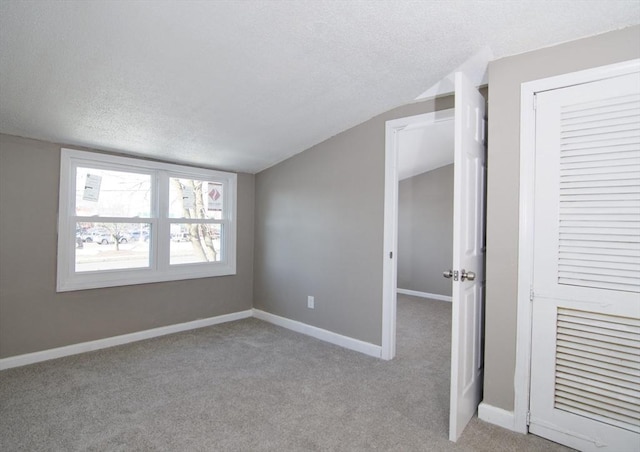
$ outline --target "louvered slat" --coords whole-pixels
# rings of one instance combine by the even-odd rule
[[[640,138],[640,133],[628,130],[624,130],[617,134],[613,133],[596,135],[591,135],[564,137],[560,145],[560,152],[568,151],[574,149],[590,149],[594,148],[607,149],[611,152],[620,151],[616,146],[632,145],[637,143]]]
[[[598,225],[598,223],[607,223],[618,224],[622,227],[628,225],[630,222],[636,225],[640,224],[636,220],[635,215],[631,214],[617,214],[614,221],[609,218],[606,212],[591,212],[584,214],[577,212],[564,212],[563,215],[566,219],[564,223],[570,226],[572,221],[579,222],[588,221]]]
[[[582,369],[591,369],[592,372],[603,375],[610,376],[614,375],[622,380],[628,381],[636,384],[640,384],[636,375],[639,371],[633,366],[629,367],[623,362],[620,364],[615,364],[595,359],[582,357],[575,354],[567,354],[558,352],[557,358],[557,362],[567,365],[567,366]]]
[[[607,188],[611,189],[619,187],[635,187],[635,178],[636,174],[633,174],[626,177],[619,175],[617,177],[606,180],[596,180],[592,178],[584,178],[580,180],[572,181],[565,181],[561,180],[560,185],[564,190],[575,189],[583,189],[588,188],[592,189],[601,188]]]
[[[619,174],[632,175],[631,177],[635,179],[635,175],[640,174],[640,162],[628,165],[617,165],[606,167],[595,167],[588,169],[575,169],[561,168],[560,173],[561,181],[570,177],[574,180],[581,180],[592,177],[598,176],[616,179]]]
[[[625,321],[625,318],[619,317],[619,321],[614,323],[609,321],[606,317],[600,316],[601,317],[589,316],[590,317],[582,316],[566,315],[559,312],[557,320],[558,326],[564,326],[571,328],[571,324],[583,325],[600,330],[609,330],[616,336],[629,338],[630,333],[632,339],[640,335],[640,327],[633,322]]]
[[[589,115],[582,116],[564,117],[561,121],[564,130],[573,130],[572,127],[584,128],[588,128],[594,125],[604,125],[621,124],[631,122],[635,120],[636,113],[636,109],[640,107],[640,103],[633,103],[624,106],[618,110],[614,110],[607,112],[600,112]]]
[[[566,411],[640,433],[640,319],[588,312],[559,307],[557,315],[556,354],[554,397],[554,408]]]
[[[638,362],[619,358],[606,353],[606,350],[593,347],[589,347],[587,351],[578,348],[574,348],[576,344],[572,343],[573,347],[570,346],[559,346],[557,350],[558,354],[574,355],[581,362],[594,361],[601,364],[594,364],[597,365],[602,365],[606,363],[623,366],[632,369],[636,371],[640,371],[640,363]]]
[[[616,405],[614,406],[609,403],[611,399],[607,395],[603,395],[588,391],[583,391],[573,387],[558,385],[558,397],[566,400],[569,399],[585,399],[591,404],[601,404],[609,410],[614,412],[622,410],[625,415],[633,420],[639,416],[640,414],[635,408],[634,404],[621,400],[616,400]]]
[[[566,390],[566,388],[573,388],[577,391],[581,391],[587,393],[596,393],[614,400],[626,402],[635,405],[640,405],[640,398],[634,396],[620,391],[620,387],[616,386],[609,386],[602,384],[598,385],[586,383],[577,379],[569,379],[558,376],[556,382],[557,387]]]
[[[612,349],[609,344],[603,344],[593,340],[580,338],[575,336],[567,335],[559,335],[563,342],[556,346],[560,349],[564,347],[568,349],[573,349],[596,355],[604,355],[618,360],[629,361],[635,361],[636,357],[632,348],[619,347],[615,349]]]
[[[587,320],[598,320],[614,324],[613,325],[615,329],[618,325],[626,325],[640,328],[640,322],[637,318],[633,318],[595,312],[571,310],[568,313],[566,309],[562,309],[558,314],[560,316],[566,316],[566,319],[570,317],[578,321],[582,319]]]
[[[569,113],[565,111],[561,120],[561,124],[564,126],[568,126],[576,124],[588,124],[608,121],[620,118],[634,117],[640,107],[640,102],[634,102],[618,106],[617,111],[615,105],[602,110],[602,111],[584,115],[577,115]]]
[[[571,268],[593,269],[597,269],[599,268],[616,270],[622,268],[628,271],[632,271],[636,272],[640,271],[640,264],[635,263],[623,262],[619,260],[605,261],[599,260],[577,259],[565,259],[563,260],[564,264],[563,270],[567,270]]]
[[[640,241],[636,236],[630,235],[620,235],[598,234],[565,233],[560,235],[560,239],[566,241],[570,241],[574,240],[581,241],[597,241],[616,242],[636,244],[640,242]]]
[[[603,227],[597,224],[593,225],[589,222],[584,222],[581,224],[573,225],[563,224],[560,228],[560,233],[573,234],[594,234],[617,235],[628,235],[632,237],[628,238],[634,242],[640,242],[640,236],[634,233],[637,227],[634,228],[636,222],[629,222],[632,224],[622,225],[617,227],[612,224],[607,227]]]
[[[567,277],[560,278],[560,283],[565,285],[574,286],[578,286],[590,288],[605,289],[612,290],[616,290],[626,292],[638,292],[638,285],[632,285],[626,286],[622,284],[616,283],[612,283],[604,281],[596,281],[580,279],[576,279]]]
[[[581,249],[579,248],[575,250],[560,251],[561,258],[567,261],[571,266],[571,262],[578,261],[588,263],[592,262],[622,264],[633,264],[640,267],[640,256],[634,255],[623,256],[613,255],[603,255],[599,253],[594,253],[588,249]]]
[[[561,183],[561,196],[567,196],[587,194],[623,194],[627,193],[640,194],[640,187],[632,178],[624,183],[614,184],[590,184],[586,187],[579,187],[563,185]]]
[[[562,138],[572,143],[585,142],[591,139],[600,140],[618,138],[622,134],[625,138],[630,137],[636,137],[640,136],[640,133],[636,132],[635,121],[629,121],[624,124],[618,124],[614,125],[585,127],[579,128],[576,126],[563,127],[561,134]]]
[[[627,150],[635,150],[637,145],[640,140],[640,136],[626,136],[622,137],[596,140],[589,140],[585,139],[579,140],[574,138],[565,140],[565,142],[561,144],[561,152],[576,150],[599,149],[608,149],[615,152],[621,152]]]
[[[610,150],[606,153],[604,148],[602,152],[593,153],[585,152],[579,153],[576,155],[566,155],[561,150],[561,162],[567,164],[597,162],[609,162],[613,161],[616,162],[627,159],[636,160],[640,157],[640,152],[635,149],[626,151],[616,151]]]
[[[637,272],[637,270],[628,264],[618,266],[618,268],[607,268],[603,266],[571,265],[565,263],[559,265],[559,273],[570,273],[576,275],[582,274],[586,277],[595,276],[593,277],[608,276],[615,278],[623,283],[629,278],[632,278]]]
[[[610,97],[589,102],[585,102],[574,104],[566,105],[562,107],[563,117],[587,116],[601,112],[617,111],[624,108],[625,105],[636,105],[636,108],[640,108],[640,95],[634,93],[623,96]]]
[[[631,360],[635,359],[637,352],[631,347],[620,344],[609,343],[605,343],[599,338],[595,338],[584,335],[568,334],[558,333],[558,338],[567,343],[562,343],[557,346],[565,346],[569,347],[572,343],[582,344],[593,347],[599,348],[613,354],[616,353],[617,355],[626,357],[625,359]]]
[[[556,377],[556,384],[568,384],[583,385],[594,388],[598,390],[604,389],[619,395],[633,399],[638,399],[638,392],[630,388],[621,386],[617,384],[599,380],[595,380],[575,373],[565,373],[560,370],[557,370]]]
[[[611,349],[619,349],[619,346],[633,347],[636,345],[635,340],[621,337],[611,337],[603,333],[589,331],[589,328],[583,328],[572,330],[559,328],[558,329],[558,335],[566,334],[567,335],[594,340],[608,344]],[[602,344],[603,348],[607,344]]]
[[[640,194],[632,191],[625,193],[602,193],[566,194],[560,194],[560,203],[585,202],[607,202],[605,203],[620,201],[630,201],[634,206],[640,199]]]
[[[566,399],[572,399],[576,396],[583,398],[589,399],[588,402],[600,406],[613,412],[620,412],[629,417],[637,417],[640,413],[640,409],[635,404],[619,400],[615,400],[615,404],[611,404],[611,398],[599,394],[586,391],[581,391],[571,387],[567,386],[558,385],[557,396]]]
[[[615,365],[607,364],[594,360],[588,360],[590,363],[584,363],[584,359],[571,355],[566,355],[558,354],[556,361],[558,366],[563,366],[577,370],[582,370],[586,372],[590,372],[595,375],[618,379],[622,384],[629,385],[634,388],[640,389],[640,381],[636,371],[632,368],[627,368],[621,365]]]

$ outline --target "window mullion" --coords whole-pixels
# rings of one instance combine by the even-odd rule
[[[157,267],[159,271],[164,272],[169,271],[170,241],[170,223],[168,218],[169,208],[169,178],[166,171],[157,171],[157,187],[156,191],[157,200],[156,204],[157,208],[156,216],[158,220],[157,229],[157,233],[154,238],[155,249],[157,258]]]

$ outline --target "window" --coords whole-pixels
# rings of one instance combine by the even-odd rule
[[[89,152],[62,149],[59,212],[57,291],[65,291],[236,274],[236,193],[237,175],[230,173]]]

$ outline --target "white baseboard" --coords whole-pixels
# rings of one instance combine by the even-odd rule
[[[248,310],[188,322],[161,327],[151,329],[107,338],[46,350],[0,359],[0,370],[8,369],[53,359],[101,349],[175,333],[214,325],[227,322],[248,318],[252,316],[254,312],[250,309]]]
[[[324,341],[371,356],[381,358],[381,346],[362,341],[286,318],[255,309],[249,310],[167,326],[91,341],[15,356],[0,359],[0,370],[8,369],[72,355],[93,351],[138,341],[175,333],[214,325],[227,322],[253,317]]]
[[[443,301],[452,302],[452,297],[450,296],[436,294],[404,289],[397,288],[396,291],[398,294],[402,294],[407,295],[431,299]]]
[[[362,341],[303,323],[262,311],[263,310],[253,309],[253,316],[258,319],[283,327],[287,329],[313,337],[327,342],[377,358],[381,358],[381,346]]]
[[[484,421],[513,431],[517,431],[515,427],[515,417],[514,412],[505,410],[482,402],[478,408],[478,418]]]

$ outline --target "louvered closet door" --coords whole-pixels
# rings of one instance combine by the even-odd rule
[[[536,145],[532,348],[530,410],[530,431],[582,450],[615,451],[640,451],[640,73],[627,75],[536,94]]]

